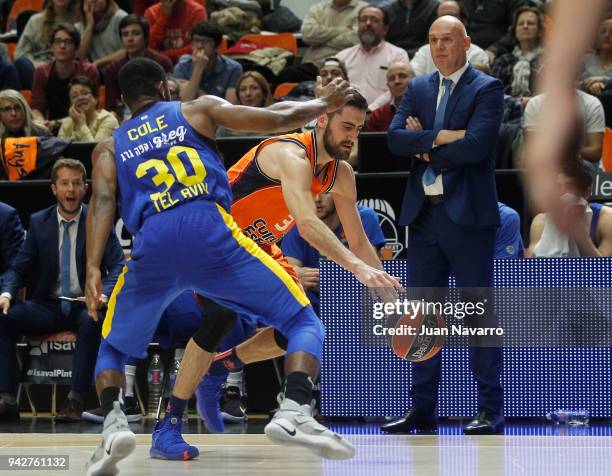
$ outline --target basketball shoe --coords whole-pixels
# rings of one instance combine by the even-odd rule
[[[264,429],[266,436],[276,443],[302,446],[327,459],[348,459],[354,456],[355,450],[352,444],[337,433],[333,432],[317,422],[312,415],[314,405],[300,405],[293,400],[279,396],[280,407],[275,414],[272,420]]]
[[[142,415],[139,403],[136,397],[130,397],[124,396],[124,412],[129,423],[133,423],[141,421]],[[81,412],[81,419],[95,423],[103,423],[104,419],[102,408],[98,406],[98,408]]]
[[[221,414],[225,422],[232,423],[245,423],[248,419],[246,412],[246,399],[244,395],[241,395],[240,388],[233,386],[228,386],[223,389],[220,406],[221,408]]]
[[[198,413],[202,419],[209,433],[222,433],[224,430],[224,422],[221,414],[220,399],[222,388],[227,378],[227,374],[217,375],[206,374],[196,389],[197,405]]]
[[[104,421],[104,427],[100,444],[92,456],[86,467],[86,476],[114,476],[119,473],[117,463],[131,454],[136,446],[136,438],[133,432],[129,428],[126,416],[121,409],[119,402],[115,401],[113,404],[113,409],[106,417]]]
[[[182,420],[166,414],[166,416],[156,424],[152,437],[152,445],[149,452],[151,458],[171,460],[183,460],[185,461],[193,459],[199,456],[199,451],[197,447],[187,444],[182,436]]]

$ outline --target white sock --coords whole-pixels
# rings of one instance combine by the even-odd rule
[[[125,372],[126,382],[125,397],[134,397],[134,388],[136,372],[136,365],[125,365]]]
[[[185,348],[177,348],[175,351],[174,359],[177,360],[182,360],[183,357],[185,352]]]
[[[244,393],[243,388],[244,384],[243,379],[244,381],[244,370],[238,371],[229,373],[226,383],[226,387],[237,387],[240,391],[241,396]]]

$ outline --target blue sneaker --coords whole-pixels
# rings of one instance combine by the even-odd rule
[[[227,374],[218,375],[212,376],[208,374],[202,379],[196,390],[197,404],[198,413],[202,419],[209,433],[222,433],[224,430],[224,421],[221,413],[220,402],[222,387],[226,380]]]
[[[186,461],[198,457],[199,449],[186,443],[182,436],[182,420],[166,415],[164,419],[157,422],[152,437],[152,445],[150,449],[150,456],[157,459],[176,460],[182,460]]]

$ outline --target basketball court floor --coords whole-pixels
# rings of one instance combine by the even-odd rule
[[[347,461],[325,461],[300,448],[274,446],[262,434],[266,419],[252,418],[248,425],[228,425],[225,435],[208,435],[196,417],[191,417],[187,429],[187,440],[199,447],[200,455],[197,460],[186,462],[172,462],[149,459],[148,452],[152,419],[131,426],[138,435],[137,450],[119,466],[123,476],[226,475],[293,475],[300,476],[337,475],[348,476],[475,475],[480,476],[509,475],[566,476],[585,475],[612,475],[612,422],[593,423],[585,427],[557,426],[542,422],[509,422],[503,435],[471,437],[462,436],[460,421],[443,421],[436,433],[400,436],[381,435],[375,423],[328,423],[331,428],[347,436],[356,446],[356,457]],[[86,461],[99,441],[100,426],[88,423],[74,424],[54,424],[50,418],[22,418],[20,423],[0,424],[0,458],[5,466],[8,456],[69,456],[69,470],[53,470],[48,468],[43,472],[32,469],[14,470],[0,470],[0,475],[32,474],[83,475]]]

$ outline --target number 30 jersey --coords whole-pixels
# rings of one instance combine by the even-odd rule
[[[226,171],[215,142],[199,133],[188,124],[181,111],[181,103],[177,101],[168,102],[160,101],[139,112],[113,132],[118,186],[120,214],[129,232],[135,234],[149,216],[194,200],[208,200],[217,203],[229,212],[232,198]]]

